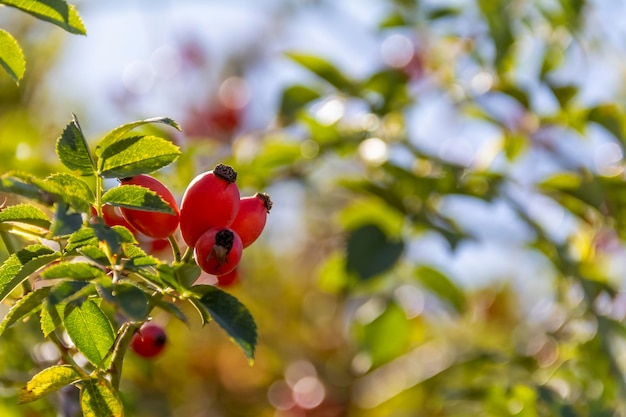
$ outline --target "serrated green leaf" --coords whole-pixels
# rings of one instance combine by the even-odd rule
[[[61,199],[62,190],[58,188],[55,184],[46,183],[41,179],[28,173],[14,171],[0,176],[0,191],[15,194],[32,199],[36,200],[48,206],[52,205]]]
[[[101,269],[94,265],[86,262],[65,262],[56,264],[46,269],[41,273],[41,277],[48,279],[67,278],[83,280],[88,280],[102,277],[106,274]]]
[[[0,0],[0,4],[15,7],[40,19],[51,23],[71,33],[75,34],[86,35],[86,30],[80,17],[74,6],[69,4],[63,0]]]
[[[156,117],[132,122],[122,125],[109,132],[96,146],[95,154],[100,158],[108,148],[117,142],[124,140],[124,136],[130,131],[136,128],[147,124],[160,123],[168,125],[180,131],[180,127],[173,119],[165,117]]]
[[[356,273],[361,280],[368,280],[390,269],[399,259],[404,249],[404,243],[401,241],[391,240],[377,225],[369,224],[361,227],[351,232],[347,242],[347,254],[346,267],[348,271]]]
[[[41,312],[40,317],[40,325],[42,332],[43,336],[46,337],[62,324],[61,318],[63,314],[66,304],[56,304],[54,305],[49,302],[49,300],[45,300],[43,303]]]
[[[103,362],[114,342],[115,338],[113,327],[108,318],[99,306],[93,300],[88,300],[80,306],[75,308],[63,317],[63,323],[69,336],[76,346],[79,351],[95,366],[101,365],[107,367]]]
[[[29,316],[37,312],[42,308],[42,304],[50,292],[51,287],[43,287],[21,297],[10,309],[0,324],[0,335],[2,335],[6,329],[11,327],[12,325]]]
[[[147,255],[141,248],[136,245],[132,244],[124,244],[123,247],[124,256],[130,260],[126,262],[124,267],[135,270],[148,266],[153,266],[158,265],[159,261],[157,258]]]
[[[90,227],[83,227],[69,236],[67,245],[65,249],[68,253],[76,250],[84,246],[98,246],[98,240],[96,236],[95,231]]]
[[[324,59],[320,57],[313,55],[294,52],[287,52],[286,56],[315,74],[340,90],[350,92],[354,90],[352,83],[345,77],[343,73],[332,64]]]
[[[125,137],[113,143],[106,148],[102,150],[101,158],[99,162],[99,171],[102,176],[108,178],[126,178],[141,174],[148,174],[158,170],[174,162],[181,154],[180,148],[168,140],[155,136],[135,136],[133,137]]]
[[[86,141],[75,115],[72,121],[66,127],[61,136],[57,139],[56,150],[58,156],[61,162],[69,169],[85,176],[95,174],[95,166]]]
[[[123,417],[124,413],[123,405],[116,390],[113,387],[107,379],[93,379],[85,381],[81,384],[80,399],[81,409],[83,413],[83,417]]]
[[[95,246],[87,245],[88,246],[83,246],[78,249],[78,252],[94,261],[99,264],[103,266],[112,266],[106,254],[99,247]]]
[[[28,204],[20,204],[16,205],[10,206],[0,210],[0,222],[16,222],[28,224],[46,229],[50,227],[50,221],[45,213],[36,207]]]
[[[213,286],[199,286],[191,288],[202,293],[200,300],[201,307],[207,311],[212,319],[222,327],[231,338],[243,351],[251,364],[254,360],[254,354],[257,341],[257,332],[256,325],[252,316],[246,307],[242,304],[233,296]]]
[[[55,173],[44,179],[44,183],[52,183],[61,190],[63,191],[63,199],[75,210],[89,213],[91,207],[95,200],[95,197],[89,185],[82,179],[71,174],[65,173]]]
[[[26,69],[26,65],[23,52],[17,41],[7,32],[1,29],[0,30],[0,64],[5,70],[17,85],[22,78]]]
[[[457,312],[462,313],[466,307],[466,301],[464,293],[446,276],[440,272],[428,266],[419,266],[415,271],[415,275],[419,281],[425,288],[433,293],[441,299],[449,303]]]
[[[108,190],[102,197],[102,202],[116,206],[147,211],[161,212],[170,214],[174,214],[171,206],[156,193],[148,188],[135,185],[121,185]]]
[[[4,300],[10,293],[33,273],[45,265],[59,258],[60,254],[45,246],[38,244],[33,244],[11,255],[0,267],[0,302]]]
[[[65,386],[76,382],[82,379],[81,373],[71,365],[56,365],[43,370],[34,376],[20,392],[18,400],[20,404],[31,402],[36,400],[48,394],[56,391]]]
[[[183,287],[187,288],[191,286],[200,276],[202,271],[198,265],[194,264],[185,264],[187,263],[178,265],[175,270],[175,276],[177,280]]]
[[[137,241],[134,234],[127,228],[123,226],[115,225],[117,226],[112,226],[111,229],[118,235],[120,243],[124,244],[125,243],[131,243],[129,244],[137,243]]]

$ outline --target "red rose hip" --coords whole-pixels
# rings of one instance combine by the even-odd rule
[[[263,230],[266,223],[267,215],[270,211],[272,207],[272,202],[268,194],[258,193],[253,196],[241,198],[240,203],[240,207],[237,215],[230,228],[239,234],[244,248],[248,247],[259,237]]]
[[[165,347],[167,340],[166,334],[162,327],[155,324],[144,324],[133,336],[130,345],[131,349],[137,354],[145,358],[151,358],[157,356]]]
[[[173,195],[165,185],[155,178],[148,175],[143,174],[129,178],[120,180],[122,185],[134,185],[143,187],[152,190],[168,203],[174,212],[173,214],[140,210],[121,207],[120,210],[123,216],[126,220],[133,228],[147,236],[160,239],[169,237],[175,232],[178,226],[180,213],[177,203]]]
[[[203,233],[214,227],[229,227],[236,217],[240,203],[240,191],[235,183],[237,174],[231,167],[223,164],[218,164],[212,171],[208,171],[198,175],[189,184],[183,195],[181,203],[180,226],[182,237],[189,247],[195,247],[198,240]]]
[[[205,232],[197,241],[194,251],[194,256],[201,269],[207,273],[218,276],[227,274],[236,268],[241,258],[243,249],[241,240],[237,233],[228,228],[212,228]]]

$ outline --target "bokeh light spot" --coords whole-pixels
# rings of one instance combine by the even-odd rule
[[[312,409],[321,404],[325,397],[326,393],[325,387],[317,377],[311,376],[307,376],[297,381],[293,388],[293,399],[299,406],[305,409]]]
[[[413,44],[409,38],[400,34],[393,34],[384,40],[381,46],[381,55],[385,64],[395,68],[401,68],[407,65],[411,61],[414,51]]]
[[[220,86],[218,92],[218,96],[223,105],[228,108],[237,110],[245,107],[249,103],[251,96],[250,88],[247,82],[243,79],[239,77],[230,77],[223,81]]]
[[[367,163],[374,165],[379,165],[387,161],[389,155],[388,146],[383,140],[379,138],[373,137],[365,140],[360,144],[358,148],[358,152],[361,158]]]

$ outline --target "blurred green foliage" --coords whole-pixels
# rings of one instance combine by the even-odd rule
[[[590,1],[471,1],[453,8],[430,6],[411,0],[391,0],[378,28],[381,40],[396,33],[413,42],[413,55],[400,64],[384,65],[361,79],[352,78],[327,58],[301,51],[289,51],[285,56],[317,77],[309,84],[288,85],[281,94],[274,126],[223,141],[187,142],[174,168],[161,176],[179,195],[194,174],[219,161],[235,166],[242,194],[266,189],[276,203],[264,236],[249,249],[241,268],[241,281],[229,290],[249,308],[260,329],[256,362],[252,367],[226,337],[212,326],[205,330],[192,320],[191,329],[163,315],[153,318],[166,326],[171,342],[163,357],[151,363],[129,355],[121,388],[128,415],[141,416],[504,416],[626,416],[625,351],[624,240],[624,111],[619,100],[588,104],[580,98],[582,86],[562,76],[578,52],[593,57],[605,54],[602,35],[584,19]],[[20,88],[0,85],[0,154],[5,168],[44,174],[52,170],[52,140],[27,85],[39,83],[36,70],[29,72]],[[482,261],[481,272],[498,271],[495,265],[502,261],[528,277],[499,276],[487,282],[464,282],[428,245],[443,247],[450,260],[469,247],[508,246],[508,229],[490,235],[471,208],[456,213],[446,209],[448,202],[459,198],[492,209],[504,204],[525,232],[514,242],[511,259]],[[38,339],[36,322],[9,331],[0,343],[0,375],[8,375],[1,388],[1,415],[56,415],[50,408],[71,402],[72,393],[19,407],[15,406],[16,387],[32,376],[31,360],[45,365],[49,348]],[[434,97],[446,99],[453,111],[440,125],[462,122],[496,139],[476,152],[466,151],[461,142],[451,142],[452,152],[435,152],[414,134],[414,125],[430,121],[410,110]],[[610,139],[608,164],[590,164],[575,158],[568,149],[594,144],[590,131],[600,128]],[[534,72],[526,69],[525,41],[534,43],[542,54]],[[354,104],[364,109],[356,121],[340,110]],[[549,209],[558,210],[560,226],[547,216]],[[545,279],[537,293],[526,287]],[[547,109],[538,103],[548,95],[552,106]],[[330,103],[330,118],[320,110]],[[546,202],[535,210],[533,201]],[[528,308],[528,292],[535,303]]]

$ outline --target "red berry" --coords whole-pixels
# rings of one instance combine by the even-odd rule
[[[229,287],[235,284],[239,281],[239,268],[235,268],[235,269],[228,273],[221,275],[216,276],[218,282],[218,286],[221,287]]]
[[[240,207],[237,215],[230,228],[239,234],[244,248],[248,247],[251,244],[258,238],[263,230],[266,223],[267,215],[270,211],[272,206],[272,202],[268,194],[258,193],[253,196],[241,198],[240,203]]]
[[[123,226],[133,232],[136,232],[135,228],[129,224],[127,220],[122,216],[121,212],[121,208],[109,205],[102,205],[102,214],[105,224],[110,227],[118,225]]]
[[[152,358],[159,354],[165,346],[167,339],[166,334],[162,327],[155,324],[145,324],[133,335],[130,346],[132,350],[140,356],[147,358]]]
[[[147,188],[155,192],[169,204],[175,214],[171,214],[160,212],[156,212],[125,208],[124,206],[120,208],[123,216],[133,228],[149,237],[158,238],[167,238],[175,232],[178,226],[180,213],[177,203],[173,195],[165,185],[155,178],[148,175],[143,174],[126,179],[121,180],[121,185],[135,185]]]
[[[196,261],[203,271],[216,276],[227,274],[236,268],[241,258],[243,249],[241,240],[237,233],[228,228],[212,228],[205,232],[198,240],[194,250],[194,254]]]
[[[230,166],[219,164],[212,171],[208,171],[198,175],[189,184],[183,195],[181,203],[180,227],[182,236],[188,246],[194,247],[202,234],[212,228],[219,227],[223,228],[230,226],[238,213],[240,202],[240,195],[239,190],[235,182],[237,174]]]

